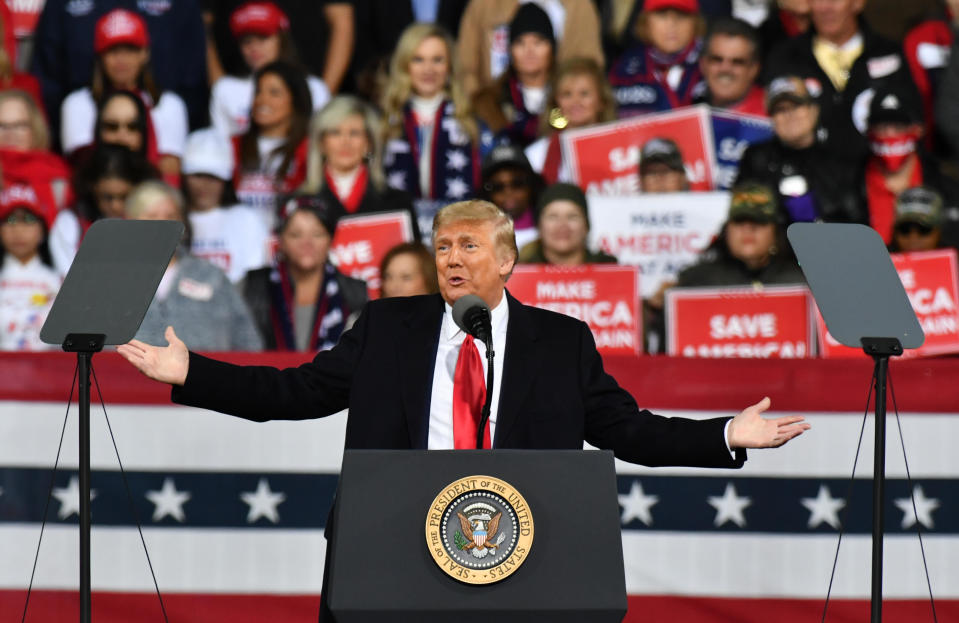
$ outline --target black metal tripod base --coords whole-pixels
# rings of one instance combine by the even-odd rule
[[[64,352],[76,352],[78,361],[79,443],[79,474],[80,504],[79,519],[80,523],[79,546],[80,562],[79,577],[80,623],[91,623],[91,516],[90,499],[91,479],[90,456],[90,379],[93,353],[102,351],[106,337],[102,334],[85,334],[71,333],[66,336],[62,346]]]
[[[895,338],[864,338],[860,339],[865,353],[874,359],[874,374],[876,394],[873,493],[872,567],[871,588],[871,623],[882,623],[882,593],[885,480],[886,417],[886,392],[888,373],[889,357],[903,354],[902,344]]]

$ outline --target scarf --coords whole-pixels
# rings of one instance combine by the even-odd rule
[[[866,165],[865,178],[867,201],[871,226],[880,234],[887,245],[891,242],[895,215],[895,204],[896,196],[888,188],[886,184],[886,177],[879,160],[875,158],[870,158]],[[921,185],[923,180],[921,164],[917,160],[908,186],[913,187]]]
[[[432,141],[428,148],[431,154],[430,191],[428,198],[422,196],[419,181],[419,165],[421,154],[421,132],[409,103],[404,106],[403,115],[404,138],[391,140],[386,147],[384,162],[389,185],[394,188],[405,191],[417,199],[422,198],[456,201],[472,196],[480,184],[479,147],[472,144],[470,138],[453,115],[453,103],[447,100],[440,105],[433,121]]]
[[[344,207],[347,213],[351,214],[356,213],[362,200],[365,195],[368,181],[368,171],[366,165],[361,165],[358,173],[350,192],[348,196],[344,197],[339,194],[338,189],[331,176],[328,169],[324,171],[325,182],[332,192]]]
[[[651,46],[646,46],[647,60],[647,67],[655,80],[660,86],[668,99],[672,109],[693,104],[694,89],[702,80],[697,60],[699,55],[701,44],[700,40],[695,39],[678,53],[666,54]],[[667,73],[674,67],[680,67],[684,71],[675,91],[668,83]]]
[[[511,142],[522,147],[528,146],[537,139],[539,126],[539,115],[532,113],[526,108],[521,87],[515,76],[511,76],[506,83],[504,96],[512,106],[513,114],[509,125],[501,131]]]
[[[559,133],[554,133],[549,139],[545,158],[541,173],[544,180],[547,184],[553,184],[558,181],[560,168],[562,163],[562,157],[560,144]]]
[[[343,332],[349,311],[346,307],[341,295],[336,277],[336,269],[329,262],[324,265],[324,275],[319,298],[316,303],[310,348],[315,351],[328,350],[334,346]],[[294,327],[294,285],[290,277],[286,263],[280,261],[270,274],[271,318],[278,350],[293,351],[297,350]]]

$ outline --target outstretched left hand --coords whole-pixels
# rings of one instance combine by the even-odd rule
[[[788,416],[769,419],[763,418],[761,414],[770,407],[772,401],[766,396],[760,402],[745,409],[731,421],[728,430],[728,441],[731,449],[744,448],[764,448],[779,447],[810,428],[810,424],[806,423],[803,416]]]

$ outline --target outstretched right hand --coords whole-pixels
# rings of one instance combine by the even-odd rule
[[[142,373],[151,379],[175,385],[183,385],[186,379],[189,365],[189,352],[187,346],[176,335],[171,325],[165,330],[165,337],[169,345],[165,347],[156,347],[137,340],[133,340],[117,347],[117,352],[133,365]]]

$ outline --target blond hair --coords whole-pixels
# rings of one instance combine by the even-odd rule
[[[454,51],[453,39],[445,29],[438,25],[426,23],[414,23],[404,30],[398,42],[390,64],[390,79],[383,97],[382,106],[386,119],[385,140],[400,138],[403,133],[403,109],[412,94],[412,85],[409,73],[409,66],[416,50],[423,41],[432,38],[439,38],[446,47],[449,64],[449,73],[446,88],[446,93],[453,103],[454,117],[476,146],[479,141],[479,129],[473,116],[471,102],[461,87],[458,66]]]
[[[48,150],[50,147],[50,133],[44,116],[33,97],[25,91],[18,89],[12,88],[0,91],[0,106],[9,101],[16,100],[22,102],[28,111],[30,129],[32,136],[32,148],[39,150]]]
[[[157,180],[151,180],[140,183],[129,193],[125,201],[124,212],[126,217],[130,219],[136,219],[143,213],[145,209],[162,199],[169,199],[176,205],[182,221],[184,217],[184,200],[181,192],[167,183]]]
[[[380,152],[381,124],[376,112],[368,104],[356,97],[348,95],[338,95],[333,98],[321,109],[314,114],[310,123],[306,174],[306,178],[298,192],[309,194],[318,194],[325,185],[325,172],[326,158],[322,151],[320,144],[324,134],[338,127],[348,118],[355,115],[362,118],[370,152],[365,159],[371,184],[379,191],[386,186],[382,168],[376,158]]]
[[[494,204],[484,200],[473,199],[450,204],[439,210],[434,217],[432,228],[432,240],[434,247],[438,230],[453,223],[464,221],[481,222],[488,222],[492,224],[494,229],[494,241],[499,254],[508,254],[515,262],[518,257],[513,221],[508,215]]]
[[[574,57],[566,60],[558,66],[551,82],[550,94],[545,109],[546,113],[540,116],[540,136],[549,136],[554,130],[549,121],[549,111],[558,108],[557,95],[561,81],[568,77],[575,76],[586,76],[592,78],[601,102],[601,106],[596,123],[602,123],[616,120],[616,102],[609,82],[602,68],[594,59],[583,57]]]

